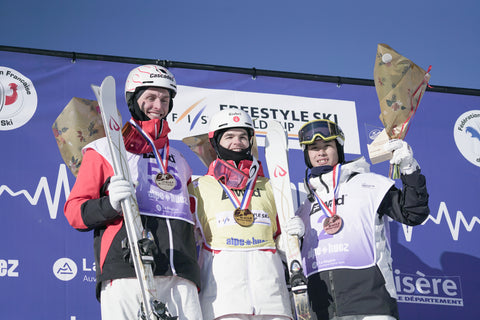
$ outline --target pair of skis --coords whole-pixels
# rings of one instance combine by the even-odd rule
[[[153,262],[153,257],[145,250],[139,244],[149,238],[144,229],[142,223],[135,194],[132,194],[132,196],[122,201],[122,208],[128,239],[128,246],[142,294],[142,303],[139,307],[139,312],[138,317],[142,320],[174,320],[178,317],[173,317],[169,314],[165,304],[157,300],[152,266]],[[121,132],[122,126],[122,120],[117,109],[116,104],[115,81],[113,77],[110,76],[105,78],[100,87],[95,85],[91,86],[97,98],[101,112],[101,115],[112,158],[112,166],[116,175],[122,175],[127,181],[132,181],[129,169],[123,137]]]
[[[309,303],[307,291],[307,280],[303,273],[301,254],[298,237],[288,235],[285,229],[287,223],[295,214],[291,190],[288,157],[288,138],[284,129],[280,123],[276,121],[269,121],[265,144],[265,156],[269,173],[269,177],[273,192],[280,224],[284,229],[281,236],[281,240],[285,249],[290,278],[290,289],[293,297],[296,316],[296,320],[306,320],[312,318]]]

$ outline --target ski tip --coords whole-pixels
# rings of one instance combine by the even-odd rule
[[[279,121],[274,120],[270,120],[266,123],[268,124],[267,130],[267,134],[274,135],[281,134],[285,136],[286,138],[286,132],[283,126]]]
[[[281,123],[279,121],[275,120],[269,120],[267,121],[268,125],[268,129],[281,130],[283,131],[283,127]]]
[[[91,83],[91,87],[98,101],[100,98],[100,87],[96,85],[92,84]]]
[[[113,76],[109,76],[105,77],[102,83],[109,82],[111,82],[115,83],[115,80]]]
[[[103,88],[108,87],[113,89],[114,91],[115,87],[115,80],[113,76],[106,76],[102,82],[102,83],[101,87]]]

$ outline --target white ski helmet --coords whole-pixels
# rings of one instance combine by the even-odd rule
[[[143,112],[138,105],[137,101],[134,101],[136,95],[142,88],[153,87],[158,87],[167,89],[170,93],[170,100],[168,113],[170,113],[173,107],[173,98],[175,97],[177,90],[176,81],[172,73],[167,69],[161,66],[155,65],[144,65],[134,68],[128,75],[125,86],[125,98],[130,111],[134,119],[143,121],[149,119]]]
[[[167,69],[161,66],[155,65],[143,65],[133,69],[129,74],[126,81],[125,88],[126,98],[128,103],[128,93],[134,93],[137,88],[142,87],[161,87],[167,89],[171,92],[171,98],[175,97],[177,90],[176,81],[174,75]]]
[[[212,139],[217,131],[229,128],[245,128],[251,138],[254,134],[254,129],[253,122],[249,114],[244,111],[240,109],[232,108],[228,108],[230,109],[225,109],[217,113],[211,118],[209,128],[209,138]]]
[[[215,114],[210,120],[209,132],[208,136],[211,144],[218,156],[223,159],[236,160],[241,160],[251,156],[251,150],[253,142],[254,130],[253,122],[250,116],[244,110],[233,108],[225,109]],[[221,147],[219,142],[223,133],[230,128],[242,128],[246,129],[249,139],[249,147],[241,152],[236,152],[227,150]]]

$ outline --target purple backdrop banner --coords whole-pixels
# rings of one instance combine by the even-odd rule
[[[63,205],[76,179],[63,162],[51,128],[54,121],[73,97],[95,100],[90,84],[100,85],[105,76],[111,75],[117,80],[117,104],[125,122],[130,117],[124,100],[124,85],[127,74],[136,65],[94,60],[75,60],[61,57],[0,51],[0,180],[0,319],[100,319],[100,307],[95,298],[95,267],[93,255],[93,234],[77,232],[67,222],[63,214]],[[423,225],[412,228],[391,222],[391,241],[394,260],[394,276],[399,298],[400,314],[402,319],[479,319],[480,284],[479,209],[477,200],[480,188],[480,96],[426,91],[405,140],[410,144],[426,178],[430,196],[431,215]],[[169,116],[173,134],[172,145],[184,153],[195,175],[204,175],[206,168],[180,138],[205,131],[209,116],[224,106],[240,107],[259,119],[256,123],[259,136],[259,159],[265,163],[263,146],[261,140],[264,135],[263,120],[275,119],[281,121],[289,131],[291,177],[297,191],[296,204],[304,198],[302,183],[305,169],[302,152],[296,146],[296,130],[302,122],[318,117],[329,117],[350,130],[346,158],[351,160],[363,154],[368,159],[367,147],[375,130],[380,126],[378,100],[374,86],[354,85],[262,76],[181,68],[171,68],[180,86],[173,112]],[[373,171],[387,176],[389,166],[385,162],[371,166]]]

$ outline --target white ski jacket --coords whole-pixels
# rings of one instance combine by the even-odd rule
[[[341,165],[340,174],[335,183],[338,187],[334,196],[334,171],[309,179],[310,184],[318,197],[331,209],[335,200],[336,214],[343,219],[343,228],[331,236],[323,230],[323,221],[327,217],[319,201],[315,198],[310,202],[307,198],[296,214],[302,218],[307,230],[303,238],[302,254],[305,272],[308,277],[308,292],[313,311],[318,319],[329,319],[335,316],[358,315],[389,315],[398,318],[397,299],[392,270],[392,262],[389,238],[388,217],[408,225],[419,225],[429,216],[428,195],[425,184],[425,178],[419,170],[409,175],[402,175],[403,190],[398,190],[394,185],[394,181],[383,176],[370,172],[368,163],[362,158]]]

